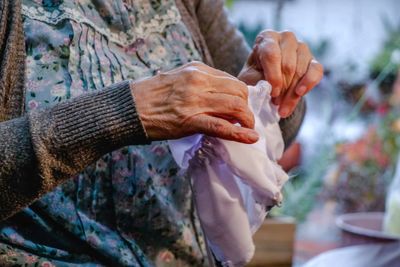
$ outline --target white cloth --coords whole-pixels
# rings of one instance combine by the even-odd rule
[[[271,102],[270,93],[272,88],[266,81],[261,81],[255,86],[249,86],[249,105],[255,116],[255,129],[261,137],[256,144],[249,145],[201,135],[196,135],[181,139],[169,141],[171,151],[177,163],[188,172],[192,180],[194,198],[196,207],[205,236],[214,255],[225,266],[243,266],[252,259],[255,250],[252,235],[261,225],[267,213],[271,207],[280,203],[282,199],[281,188],[288,176],[276,162],[282,156],[284,145],[281,132],[278,123],[280,119],[276,108]]]

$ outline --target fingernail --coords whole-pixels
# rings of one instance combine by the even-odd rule
[[[298,87],[296,91],[296,92],[299,96],[303,96],[305,93],[307,89],[306,86],[303,85],[303,86]]]
[[[280,109],[280,112],[279,112],[281,116],[282,117],[286,117],[288,115],[289,111],[290,110],[286,107],[282,107],[284,108]]]
[[[276,97],[278,98],[273,98],[272,101],[274,105],[279,106],[281,103],[282,98]]]
[[[259,139],[259,136],[257,132],[253,131],[251,132],[249,132],[248,137],[251,139],[249,140],[256,141]]]
[[[280,90],[281,92],[280,88],[276,87],[274,87],[271,92],[271,96],[274,97],[278,97],[280,94]]]

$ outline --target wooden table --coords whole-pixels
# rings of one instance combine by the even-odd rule
[[[256,246],[256,250],[253,260],[246,266],[251,267],[291,267],[292,263],[294,246],[296,227],[295,219],[288,217],[281,217],[279,218],[268,218],[254,236],[254,241]]]

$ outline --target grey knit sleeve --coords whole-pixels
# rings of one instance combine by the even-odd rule
[[[196,11],[200,29],[206,42],[216,68],[223,70],[233,75],[238,75],[244,64],[250,52],[250,50],[243,36],[231,21],[229,20],[227,12],[224,6],[224,0],[198,0]]]
[[[289,147],[290,145],[295,139],[300,129],[302,123],[304,119],[306,111],[306,102],[303,97],[299,102],[294,111],[290,116],[284,119],[281,119],[279,123],[282,132],[283,140],[284,138],[285,149]]]
[[[19,118],[0,123],[0,221],[12,215],[55,187],[106,153],[126,145],[143,144],[148,143],[148,139],[135,108],[134,100],[130,88],[130,82],[126,81],[112,86],[98,92],[86,95],[64,103],[57,105],[50,109],[33,112]]]

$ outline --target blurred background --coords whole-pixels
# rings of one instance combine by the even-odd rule
[[[307,96],[308,111],[297,141],[285,154],[280,164],[290,171],[291,181],[284,187],[285,199],[283,206],[273,210],[265,228],[256,237],[256,242],[260,243],[252,266],[300,266],[316,255],[337,248],[360,243],[393,241],[400,233],[400,229],[392,229],[389,224],[400,218],[400,203],[391,210],[398,209],[397,214],[388,214],[391,192],[400,192],[400,186],[393,182],[400,143],[400,79],[398,73],[400,58],[400,0],[231,0],[226,2],[231,18],[243,33],[251,46],[257,34],[261,29],[291,30],[302,40],[308,44],[316,57],[325,66],[325,76],[320,85]],[[351,223],[353,216],[362,232],[346,239],[346,230],[343,224]],[[369,240],[362,234],[366,224],[374,229],[376,236]],[[348,222],[343,223],[343,218],[348,218],[346,214],[351,214]]]

